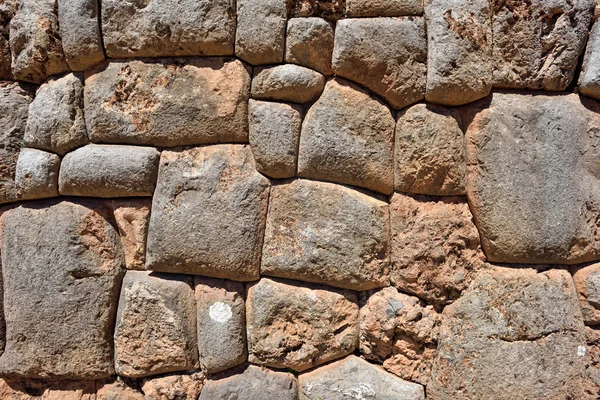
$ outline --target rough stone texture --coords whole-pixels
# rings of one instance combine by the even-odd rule
[[[460,116],[453,110],[434,105],[417,104],[399,114],[396,127],[394,168],[395,176],[395,191],[433,195],[464,195],[466,191],[466,184],[467,166],[464,134],[459,125]]]
[[[570,399],[583,399],[582,387],[584,375],[584,363],[585,343],[583,323],[571,277],[566,271],[554,270],[539,274],[531,269],[506,269],[494,268],[480,274],[463,297],[445,309],[439,338],[438,357],[435,361],[430,382],[427,388],[428,398],[434,399]]]
[[[116,199],[112,201],[112,208],[114,213],[115,221],[119,231],[124,251],[126,264],[126,269],[145,270],[146,240],[148,233],[151,205],[151,199],[145,198],[130,198],[128,199]]]
[[[393,140],[395,123],[390,111],[385,105],[369,96],[366,91],[351,83],[337,79],[328,82],[321,97],[308,111],[303,124],[299,148],[298,175],[302,177],[358,186],[387,194],[393,192]]]
[[[494,93],[490,104],[482,111],[477,105],[471,109],[473,119],[466,132],[469,168],[467,193],[482,239],[482,246],[489,261],[502,263],[569,264],[590,261],[600,257],[600,242],[596,220],[600,214],[598,181],[600,166],[598,162],[600,121],[600,104],[573,94],[560,96],[542,95],[525,95]]]
[[[597,328],[587,327],[586,325],[585,329],[586,343],[584,360],[586,364],[586,374],[587,380],[584,388],[586,396],[585,398],[590,400],[598,398],[600,395],[600,330]]]
[[[420,196],[411,197],[395,193],[390,203],[391,247],[391,280],[393,285],[401,290],[439,306],[446,304],[458,298],[460,294],[469,284],[474,275],[481,267],[485,259],[480,247],[479,234],[473,222],[468,204],[461,198],[453,197],[439,198]]]
[[[96,397],[92,398],[95,400],[147,400],[141,392],[137,389],[137,385],[129,379],[118,377],[113,377],[100,381],[96,381]]]
[[[99,11],[98,0],[58,0],[58,19],[63,48],[67,62],[71,70],[76,71],[83,71],[105,59],[99,24]]]
[[[598,99],[600,99],[600,22],[595,22],[589,36],[586,52],[584,58],[582,69],[579,79],[579,91],[584,95]]]
[[[0,372],[2,376],[15,378],[88,379],[103,378],[114,373],[111,339],[124,258],[117,233],[105,218],[110,212],[99,203],[89,202],[79,204],[66,201],[47,201],[27,203],[11,210],[3,219],[1,251],[4,286],[4,307],[7,331],[6,349],[0,360]]]
[[[583,52],[592,16],[593,0],[561,0],[547,1],[543,0],[511,1],[491,0],[493,27],[493,81],[495,87],[508,88],[553,90],[558,91],[565,90],[570,83],[577,65],[579,56]]]
[[[426,99],[431,102],[449,105],[462,105],[487,96],[491,92],[493,78],[492,49],[492,27],[490,1],[486,0],[426,0],[425,12],[427,23],[428,50],[427,67],[427,80]],[[498,4],[501,0],[494,0]]]
[[[401,293],[394,288],[389,287],[370,294],[362,294],[360,314],[360,340],[359,344],[360,352],[368,359],[378,363],[382,363],[384,368],[404,379],[426,385],[430,378],[432,361],[437,353],[437,342],[441,316],[435,311],[431,305],[425,305],[418,298]]]
[[[20,379],[10,380],[0,379],[0,398],[4,400],[97,400],[95,392],[95,381],[60,381],[46,382],[34,380],[24,380]]]
[[[300,400],[318,400],[325,399],[329,400],[364,399],[391,400],[399,399],[412,400],[425,400],[424,388],[417,384],[405,381],[386,372],[378,366],[373,365],[355,356],[350,356],[345,359],[328,365],[311,372],[300,375],[299,380]]]
[[[301,65],[315,70],[325,75],[333,75],[331,63],[334,44],[334,27],[332,23],[321,18],[313,17],[308,18],[292,18],[288,20],[287,25],[285,58],[285,62]]]
[[[235,42],[235,52],[236,56],[254,65],[270,64],[282,62],[284,57],[285,35],[288,8],[286,0],[237,0],[237,26]]]
[[[16,167],[15,179],[15,183],[20,192],[20,199],[24,200],[48,198],[58,196],[58,178],[60,163],[60,159],[57,155],[34,149],[22,149],[19,155]]]
[[[181,151],[163,151],[162,155],[156,192],[153,201],[148,240],[147,269],[203,275],[240,281],[252,281],[259,278],[260,257],[267,211],[270,182],[256,170],[250,147],[240,145],[218,145]]]
[[[102,64],[86,72],[85,91],[85,117],[90,139],[95,142],[137,144],[169,147],[224,142],[248,142],[247,108],[250,86],[250,74],[244,65],[238,60],[219,58],[193,58],[189,59],[166,59],[151,61],[114,62]]]
[[[290,16],[295,17],[321,17],[333,20],[336,20],[345,16],[345,0],[290,0],[291,7],[290,12]]]
[[[232,399],[257,400],[298,400],[297,387],[297,380],[292,374],[283,372],[275,372],[255,366],[249,364],[243,372],[234,375],[219,377],[207,381],[202,391],[198,400],[228,400]]]
[[[247,326],[249,357],[250,362],[277,368],[287,368],[297,371],[302,371],[352,353],[358,342],[358,306],[355,292],[337,290],[315,285],[296,285],[264,278],[249,288],[247,299]]]
[[[302,108],[298,105],[250,100],[249,107],[249,139],[257,170],[273,179],[292,178],[296,172],[299,140],[302,122]]]
[[[152,273],[145,271],[127,271],[123,281],[118,310],[114,337],[115,341],[115,370],[120,375],[135,378],[169,372],[198,368],[198,359],[196,329],[196,305],[192,287],[193,277]]]
[[[422,15],[424,11],[423,8],[423,1],[419,0],[346,0],[346,17],[394,17],[410,15]]]
[[[236,26],[235,2],[227,0],[213,0],[209,1],[185,0],[166,2],[158,0],[129,1],[115,0],[102,0],[102,32],[107,55],[112,58],[139,57],[192,56],[196,55],[211,56],[233,55],[235,30]]]
[[[389,220],[388,205],[384,202],[349,188],[329,183],[301,180],[297,180],[289,184],[273,186],[271,196],[262,259],[261,274],[323,284],[355,290],[365,290],[387,285],[389,273]]]
[[[201,372],[186,375],[172,374],[164,376],[145,379],[142,386],[142,391],[144,392],[145,400],[197,400],[203,387],[205,380],[205,375]]]
[[[402,17],[400,18],[367,18],[347,19],[338,21],[335,33],[335,42],[332,65],[336,75],[360,83],[384,99],[395,109],[401,109],[425,98],[426,81],[427,41],[424,18],[420,17]]]
[[[0,5],[0,80],[9,80],[13,79],[11,68],[11,55],[9,41],[10,22],[16,10],[16,3],[12,0],[4,0]]]
[[[246,361],[247,355],[245,317],[245,303],[244,299],[245,289],[243,283],[196,276],[195,281],[195,291],[197,306],[197,321],[198,345],[202,369],[209,373],[219,372],[238,365]]]
[[[44,81],[50,76],[62,73],[69,70],[63,51],[59,29],[59,23],[56,11],[56,0],[22,0],[17,3],[16,12],[10,23],[9,41],[12,59],[12,72],[16,79],[39,84]]]
[[[51,79],[42,85],[37,91],[36,96],[30,105],[24,140],[26,146],[57,153],[61,156],[78,147],[85,145],[88,141],[83,111],[83,84],[79,77],[72,73],[56,79]]]
[[[307,103],[317,98],[324,88],[325,82],[323,75],[308,68],[292,64],[285,64],[272,67],[257,68],[252,83],[251,94],[253,98],[261,100],[270,100],[299,103]]]
[[[600,264],[596,263],[596,264],[574,267],[572,272],[575,286],[579,300],[583,317],[585,323],[591,325],[600,324]]]
[[[148,147],[113,145],[99,145],[91,144],[76,150],[66,155],[62,162],[59,178],[59,189],[61,195],[89,196],[106,198],[115,197],[152,196],[156,183],[160,153],[156,149]]]

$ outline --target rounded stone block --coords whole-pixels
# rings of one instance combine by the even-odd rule
[[[38,150],[25,148],[20,151],[16,167],[15,179],[15,183],[20,193],[20,200],[26,200],[58,197],[58,178],[60,163],[60,159],[57,155]]]
[[[263,100],[269,100],[298,103],[308,103],[315,99],[322,91],[325,85],[325,80],[322,74],[305,67],[291,64],[285,64],[279,66],[264,68],[257,68],[252,83],[251,95],[254,99]]]
[[[327,76],[332,75],[332,68],[331,64],[334,45],[334,24],[322,18],[314,17],[308,18],[292,18],[288,20],[287,26],[286,41],[285,62],[296,64],[315,70]]]

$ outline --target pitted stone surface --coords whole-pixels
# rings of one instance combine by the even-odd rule
[[[308,68],[292,64],[285,64],[277,66],[264,68],[257,68],[252,83],[252,87],[251,94],[254,99],[265,100],[270,100],[299,103],[307,103],[315,99],[323,90],[325,83],[323,75]]]
[[[589,36],[585,55],[579,81],[579,89],[581,93],[587,96],[595,98],[600,100],[600,24],[597,20],[594,24]]]
[[[410,15],[423,15],[423,0],[346,0],[346,15],[349,17],[394,17]]]
[[[206,378],[202,371],[190,374],[171,374],[155,377],[148,378],[144,379],[142,386],[142,390],[144,394],[144,400],[197,400],[202,390]]]
[[[96,391],[95,396],[90,400],[149,400],[144,398],[144,395],[137,388],[135,384],[132,380],[118,376],[105,379],[100,381],[96,381]]]
[[[287,25],[286,41],[285,62],[301,65],[315,70],[325,75],[332,75],[332,68],[331,63],[334,44],[334,24],[322,18],[314,17],[306,18],[292,18],[288,20]]]
[[[58,178],[60,163],[60,159],[57,155],[38,150],[25,148],[20,151],[16,167],[15,182],[20,192],[20,199],[23,200],[49,198],[58,196]]]
[[[293,17],[323,17],[332,20],[336,20],[344,17],[345,13],[345,0],[290,0],[291,8],[290,15]]]
[[[58,19],[63,48],[67,62],[71,70],[76,71],[83,71],[105,59],[99,24],[99,0],[58,0]]]
[[[0,398],[7,400],[72,400],[98,400],[95,389],[95,381],[72,381],[62,380],[45,382],[36,380],[12,379],[0,379]]]
[[[123,199],[116,199],[111,201],[116,224],[120,234],[126,261],[126,269],[145,270],[146,240],[148,233],[148,229],[152,199],[148,198],[125,198]]]
[[[594,264],[574,267],[572,271],[575,286],[579,300],[585,324],[594,325],[600,324],[600,264],[596,263]]]

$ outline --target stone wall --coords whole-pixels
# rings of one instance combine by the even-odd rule
[[[370,0],[0,0],[0,353],[0,399],[381,400],[600,399],[600,171],[600,19],[600,6],[589,0]]]

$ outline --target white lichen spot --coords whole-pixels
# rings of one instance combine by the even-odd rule
[[[577,351],[577,356],[579,357],[584,357],[587,351],[585,347],[586,346],[579,345]]]
[[[220,323],[224,323],[230,320],[232,316],[231,306],[222,302],[216,302],[210,306],[209,310],[209,314],[212,320]]]

